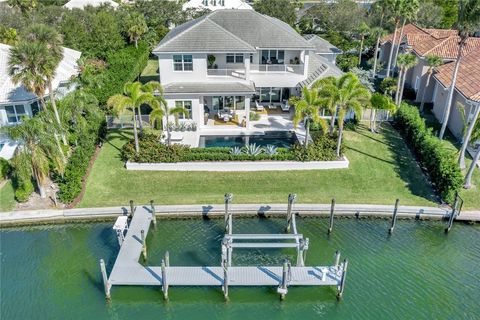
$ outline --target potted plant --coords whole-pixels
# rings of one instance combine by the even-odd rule
[[[208,68],[210,69],[214,68],[215,63],[216,59],[217,58],[213,55],[208,55],[207,58],[208,64]]]

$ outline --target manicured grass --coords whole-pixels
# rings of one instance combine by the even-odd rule
[[[164,172],[126,171],[119,155],[119,149],[132,135],[127,131],[111,131],[95,164],[88,180],[86,192],[80,207],[92,207],[118,205],[126,205],[131,198],[137,203],[146,203],[151,199],[160,204],[197,204],[222,203],[223,193],[232,192],[236,203],[285,203],[289,193],[298,193],[298,203],[328,203],[334,196],[338,203],[393,204],[398,197],[403,205],[435,205],[436,198],[399,134],[388,124],[384,127],[382,134],[372,134],[362,125],[355,131],[347,131],[345,135],[346,143],[346,155],[350,161],[350,168],[341,170],[319,170],[311,171],[222,173],[206,172]]]
[[[13,188],[12,183],[11,181],[7,181],[5,185],[0,189],[0,211],[10,211],[14,208],[16,203],[14,197],[14,192]]]
[[[150,81],[159,81],[159,66],[158,59],[154,58],[150,58],[147,63],[147,65],[140,75],[140,80],[142,83],[146,83]]]

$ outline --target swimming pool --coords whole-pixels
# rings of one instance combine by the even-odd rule
[[[267,131],[262,135],[225,135],[221,136],[217,135],[208,135],[200,136],[199,147],[236,147],[234,146],[242,147],[252,143],[261,146],[272,145],[276,147],[288,148],[298,141],[295,132],[291,131]]]

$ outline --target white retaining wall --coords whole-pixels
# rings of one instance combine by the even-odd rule
[[[348,159],[344,156],[343,160],[335,161],[311,161],[307,162],[291,161],[227,161],[191,162],[167,163],[142,163],[126,162],[126,170],[157,171],[196,171],[237,172],[260,171],[275,171],[308,170],[346,169],[348,169],[349,165]]]

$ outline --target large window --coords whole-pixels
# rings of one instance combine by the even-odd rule
[[[5,106],[5,109],[7,116],[8,123],[17,123],[21,121],[23,116],[28,116],[23,105],[8,105],[10,106]]]
[[[288,100],[290,97],[290,89],[288,88],[279,88],[263,87],[261,88],[257,88],[257,93],[259,97],[259,102],[262,103],[279,103],[279,102]]]
[[[284,64],[284,54],[285,56],[284,50],[262,50],[262,64]]]
[[[192,71],[193,69],[193,60],[192,55],[173,55],[174,72],[175,71]]]
[[[192,119],[192,102],[189,100],[178,100],[176,101],[175,102],[175,107],[178,108],[183,108],[187,110],[187,113],[185,114],[179,114],[179,119]]]
[[[244,61],[244,57],[242,53],[227,53],[226,58],[226,63],[243,63]]]
[[[223,110],[224,108],[228,108],[232,110],[245,110],[245,97],[243,96],[215,96],[213,97],[212,98],[212,106],[214,111]]]

